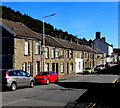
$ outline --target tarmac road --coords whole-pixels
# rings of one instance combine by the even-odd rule
[[[63,108],[66,104],[72,101],[74,101],[82,95],[86,90],[82,89],[68,89],[64,88],[52,83],[53,84],[47,85],[38,85],[33,88],[21,88],[15,91],[9,91],[7,90],[2,92],[2,104],[3,108],[15,108],[12,106],[25,106],[25,108],[29,107],[30,105],[32,108],[36,106],[37,107],[41,108],[43,105],[45,108],[48,107],[54,107],[58,108],[59,107]]]

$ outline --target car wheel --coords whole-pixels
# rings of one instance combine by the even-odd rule
[[[11,90],[14,91],[17,89],[17,85],[14,81],[11,85]]]
[[[46,83],[48,86],[50,83],[50,82],[47,78]]]
[[[57,76],[55,83],[59,82],[58,81],[58,78]]]
[[[34,82],[32,80],[30,83],[30,88],[33,88],[34,86]]]

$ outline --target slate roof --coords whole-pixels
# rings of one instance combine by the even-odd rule
[[[100,39],[98,38],[96,39],[94,39],[93,42],[99,39],[100,40],[107,45],[113,47],[113,45],[111,45],[105,41],[101,38]]]
[[[32,30],[23,24],[19,22],[15,22],[4,19],[0,19],[0,24],[1,24],[6,28],[12,31],[15,35],[17,38],[17,36],[22,37],[33,38],[37,39],[42,40],[43,35],[39,33],[37,33]],[[51,46],[61,48],[76,50],[81,51],[85,51],[89,52],[93,51],[93,49],[89,47],[80,45],[73,42],[69,42],[69,41],[54,37],[46,35],[45,38],[45,43],[47,46]],[[94,50],[94,52],[101,53],[100,51],[96,50]]]
[[[93,52],[93,51],[97,53],[104,53],[102,52],[97,49],[92,50],[94,49],[88,46],[82,45],[77,44],[73,42],[69,42],[69,41],[54,37],[50,36],[46,36],[45,40],[46,38],[46,45],[49,46],[58,47],[68,49],[76,50],[80,51]]]
[[[15,22],[8,20],[4,19],[0,19],[0,23],[6,28],[6,27],[12,31],[14,34],[15,32],[15,36],[19,36],[23,37],[34,38],[42,40],[41,39],[41,35],[35,32],[23,24],[19,22]],[[1,21],[2,21],[2,22],[1,23]]]
[[[64,45],[63,45],[59,42],[55,41],[57,40],[55,39],[51,36],[45,36],[45,45],[50,46],[56,47],[65,48]]]

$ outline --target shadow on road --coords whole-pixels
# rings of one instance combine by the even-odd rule
[[[107,68],[109,69],[106,69],[99,71],[96,73],[94,74],[107,74],[120,75],[120,64],[114,66]]]
[[[69,108],[71,106],[72,106],[71,108],[120,108],[120,100],[119,102],[120,94],[120,82],[116,83],[104,83],[88,82],[68,82],[62,83],[64,82],[58,82],[58,85],[63,86],[61,87],[72,88],[83,89],[87,89],[87,91],[81,96],[73,102],[68,103],[65,107],[65,108]],[[120,65],[116,65],[116,66],[111,67],[105,70],[97,72],[96,74],[105,74],[120,75]]]

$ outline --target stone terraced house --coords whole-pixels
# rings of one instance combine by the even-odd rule
[[[65,76],[68,75],[74,75],[77,73],[82,73],[83,69],[86,67],[94,67],[99,64],[103,64],[104,62],[104,53],[96,49],[93,50],[91,47],[79,45],[78,43],[70,42],[66,40],[61,39],[50,36],[45,36],[45,47],[43,52],[42,43],[42,34],[37,33],[33,31],[27,27],[23,24],[18,22],[8,21],[10,20],[1,19],[0,25],[2,28],[2,67],[8,69],[12,68],[16,69],[20,69],[24,70],[28,72],[32,75],[35,76],[39,71],[43,71],[43,67],[44,67],[44,71],[56,71],[59,75],[60,78]]]

